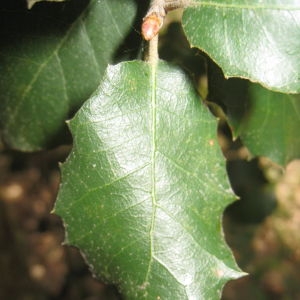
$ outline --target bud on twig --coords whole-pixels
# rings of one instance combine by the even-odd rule
[[[159,31],[163,24],[164,19],[168,11],[179,8],[187,7],[191,2],[190,0],[152,0],[148,11],[146,15],[143,20],[142,27],[142,35],[144,39],[148,41],[158,34]]]

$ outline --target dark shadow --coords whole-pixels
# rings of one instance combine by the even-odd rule
[[[113,56],[112,62],[115,64],[127,60],[131,60],[139,58],[143,55],[143,46],[144,42],[142,39],[141,33],[140,31],[142,22],[145,15],[149,6],[149,0],[143,1],[135,0],[137,9],[137,12],[134,21],[132,25],[132,30],[128,34],[122,43],[118,48]]]
[[[248,97],[248,91],[249,81],[239,78],[232,78],[226,79],[220,67],[215,64],[210,58],[207,59],[208,71],[207,73],[208,77],[208,88],[209,92],[208,96],[208,100],[217,104],[222,108],[230,120],[233,124],[237,124],[246,118],[251,110],[251,105],[250,100]]]
[[[227,161],[227,170],[230,182],[233,189],[236,194],[240,199],[236,201],[228,207],[225,212],[227,214],[236,221],[246,223],[261,223],[266,217],[272,213],[276,206],[276,198],[268,182],[259,166],[258,158],[250,161],[240,160]]]
[[[62,2],[42,2],[35,4],[31,10],[28,10],[26,6],[26,1],[14,0],[4,1],[0,4],[0,34],[1,40],[0,42],[2,45],[8,42],[17,41],[27,35],[33,36],[38,35],[57,34],[61,35],[61,33],[69,27],[89,4],[90,0],[77,0]]]
[[[159,42],[159,52],[160,58],[171,63],[180,67],[193,81],[197,86],[199,77],[206,75],[206,59],[203,53],[199,50],[195,48],[191,48],[182,28],[181,23],[177,22],[174,22],[169,25],[165,34],[161,35]]]

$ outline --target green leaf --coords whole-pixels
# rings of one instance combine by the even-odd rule
[[[24,8],[16,8],[12,10],[4,9],[0,11],[0,16],[2,23],[0,34],[1,47],[0,54],[1,75],[0,80],[0,126],[4,140],[12,147],[23,150],[36,150],[52,145],[64,126],[64,121],[88,98],[98,85],[108,63],[112,58],[130,30],[136,11],[136,5],[134,0],[115,0],[89,1],[77,0],[59,4],[42,4],[29,11]]]
[[[270,0],[266,1],[256,0],[234,0],[230,1],[224,0],[205,1],[195,0],[193,6],[185,10],[183,18],[183,26],[191,45],[203,50],[222,68],[226,77],[238,77],[247,78],[262,85],[277,91],[295,93],[300,92],[300,32],[299,28],[300,18],[300,5],[298,0]]]
[[[160,61],[156,67],[147,63],[135,61],[109,67],[102,83],[96,92],[69,124],[74,138],[74,147],[67,161],[62,167],[62,183],[57,200],[55,212],[63,218],[67,234],[66,242],[81,249],[95,274],[106,281],[117,285],[126,299],[219,299],[224,282],[241,275],[223,238],[221,224],[223,209],[234,199],[225,172],[224,160],[218,145],[216,131],[217,122],[200,100],[193,87],[183,72]]]
[[[240,135],[243,142],[249,149],[253,155],[266,156],[281,165],[285,165],[292,160],[300,157],[300,137],[299,133],[300,123],[300,95],[293,95],[277,93],[268,90],[257,84],[251,84],[249,88],[250,107],[250,111],[247,117],[242,124]]]
[[[300,139],[299,135],[300,121],[300,95],[296,94],[284,94],[271,91],[262,87],[261,85],[252,83],[246,80],[235,78],[225,79],[220,69],[214,64],[209,64],[209,94],[208,99],[217,103],[223,107],[233,132],[234,137],[240,137],[253,156],[264,156],[268,157],[280,165],[285,165],[292,160],[300,157]]]

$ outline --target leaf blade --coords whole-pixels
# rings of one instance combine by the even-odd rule
[[[229,3],[224,0],[206,2],[197,1],[195,7],[190,7],[184,12],[183,21],[183,27],[191,44],[205,51],[223,70],[226,77],[238,77],[247,78],[254,82],[258,82],[267,87],[276,91],[297,93],[300,89],[299,72],[300,68],[299,63],[299,33],[300,7],[297,1],[286,1],[282,5],[282,1],[272,0],[262,3],[258,1],[246,1],[236,0]]]
[[[56,205],[56,212],[62,216],[67,227],[68,242],[82,249],[96,274],[117,285],[128,299],[154,298],[191,299],[206,296],[211,299],[218,299],[223,285],[229,278],[236,278],[240,274],[224,241],[221,231],[221,217],[224,207],[232,201],[232,194],[225,176],[224,162],[216,138],[216,121],[199,101],[197,94],[182,72],[160,61],[156,69],[144,62],[132,62],[110,67],[102,84],[96,93],[70,123],[75,140],[72,154],[63,168],[63,182]]]
[[[266,156],[280,165],[284,166],[294,159],[300,158],[300,141],[298,132],[300,124],[300,108],[299,95],[292,95],[273,92],[266,89],[256,84],[251,84],[249,88],[249,96],[251,100],[251,109],[248,118],[242,123],[242,130],[240,134],[242,140],[249,149],[253,155]]]
[[[0,11],[4,24],[1,33],[1,43],[0,62],[3,75],[0,80],[0,122],[3,138],[10,147],[26,151],[38,150],[55,145],[64,127],[64,123],[92,93],[98,85],[107,65],[113,58],[116,51],[125,38],[132,24],[136,11],[136,7],[133,1],[97,1],[93,0],[88,3],[84,1],[72,1],[55,6],[41,6],[40,9],[30,11],[24,10]]]
[[[260,85],[252,83],[247,80],[236,78],[225,79],[220,69],[213,62],[209,67],[209,100],[219,104],[224,110],[226,114],[226,118],[232,130],[233,138],[239,137],[244,145],[248,148],[251,156],[263,156],[267,157],[278,164],[284,166],[291,161],[300,157],[300,144],[298,130],[300,123],[300,109],[299,94],[285,94],[276,92],[266,89]]]

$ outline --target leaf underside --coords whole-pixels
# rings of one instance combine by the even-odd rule
[[[280,165],[284,166],[292,160],[300,158],[300,140],[299,136],[300,120],[300,98],[299,94],[285,94],[271,91],[258,84],[251,83],[247,80],[236,78],[225,79],[221,70],[213,63],[209,65],[208,79],[209,85],[209,93],[208,100],[218,103],[225,109],[227,118],[235,138],[240,137],[243,143],[249,150],[252,156],[265,156]]]
[[[299,28],[300,20],[300,5],[298,0],[270,0],[266,1],[254,0],[250,1],[240,0],[227,1],[221,0],[208,1],[194,0],[192,6],[186,9],[183,16],[183,27],[192,46],[197,47],[206,52],[222,69],[226,77],[240,77],[249,79],[254,82],[258,82],[267,87],[276,91],[294,93],[300,92],[300,32]]]
[[[295,95],[283,94],[270,91],[256,84],[251,84],[249,88],[250,107],[247,118],[243,121],[240,135],[243,142],[250,150],[253,155],[266,156],[275,162],[283,166],[294,159],[300,158],[300,137],[299,133],[300,123],[300,95]]]
[[[135,61],[109,67],[102,83],[96,92],[71,121],[70,126],[74,139],[73,151],[62,167],[62,183],[54,211],[63,218],[66,229],[66,242],[81,249],[95,274],[106,281],[117,285],[126,299],[219,299],[225,281],[242,276],[223,238],[221,224],[223,210],[234,198],[227,180],[224,161],[217,142],[216,131],[217,122],[202,103],[189,81],[181,71],[161,61],[156,67],[147,63]]]

